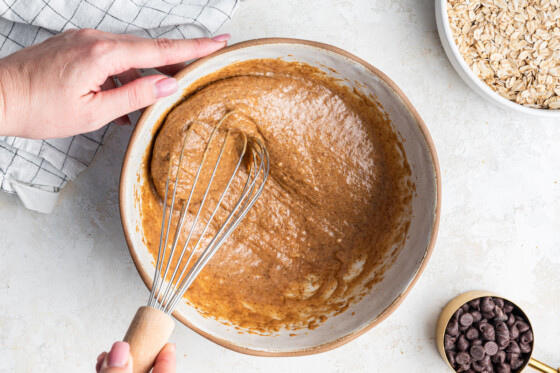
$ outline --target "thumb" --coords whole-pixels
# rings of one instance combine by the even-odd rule
[[[168,343],[163,348],[158,355],[155,361],[152,373],[175,373],[176,369],[176,356],[175,345]]]
[[[170,95],[177,91],[178,86],[176,80],[162,75],[152,75],[136,79],[118,88],[113,89],[96,93],[95,99],[98,100],[96,107],[103,117],[104,123],[108,123],[114,119],[153,104],[159,99]]]
[[[101,366],[99,373],[133,373],[133,364],[132,359],[130,355],[130,347],[128,343],[124,342],[115,342],[109,352],[106,356]]]

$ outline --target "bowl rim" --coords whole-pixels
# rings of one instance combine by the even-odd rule
[[[532,108],[512,101],[502,96],[491,88],[476,75],[467,64],[460,52],[453,36],[450,25],[447,9],[448,0],[436,0],[436,22],[441,41],[444,46],[444,49],[449,60],[455,60],[456,64],[451,61],[454,68],[462,79],[478,94],[496,105],[506,109],[510,109],[530,115],[544,117],[560,118],[560,110]],[[464,73],[463,75],[459,70],[457,63]]]
[[[436,188],[435,214],[431,227],[431,236],[420,265],[413,277],[403,292],[396,297],[378,316],[360,329],[335,340],[309,348],[293,351],[272,351],[258,350],[240,346],[224,339],[219,338],[198,328],[177,312],[173,310],[173,316],[180,322],[200,335],[228,349],[249,355],[268,357],[289,357],[310,355],[328,351],[341,346],[355,339],[365,333],[384,320],[397,309],[414,286],[427,265],[434,248],[438,232],[441,210],[441,176],[439,162],[433,141],[424,122],[410,101],[396,84],[383,73],[372,65],[352,54],[334,46],[314,41],[290,38],[263,38],[245,41],[229,46],[210,55],[199,59],[190,64],[174,76],[178,80],[208,61],[220,55],[240,49],[263,45],[278,44],[290,44],[314,47],[338,54],[362,65],[390,87],[401,100],[416,122],[423,136],[432,159]],[[121,221],[127,245],[134,264],[140,276],[148,289],[151,290],[152,282],[151,275],[144,270],[137,255],[131,239],[131,233],[136,228],[128,224],[127,214],[124,205],[125,193],[123,181],[129,172],[129,165],[128,160],[138,136],[140,128],[144,126],[155,104],[147,108],[140,117],[131,136],[125,155],[121,172],[119,186],[119,206]]]

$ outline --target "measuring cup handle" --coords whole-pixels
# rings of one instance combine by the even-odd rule
[[[529,366],[540,372],[545,373],[560,373],[560,368],[557,370],[535,359],[531,358],[529,361],[528,366]]]

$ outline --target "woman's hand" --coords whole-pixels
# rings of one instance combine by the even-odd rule
[[[0,136],[17,136],[31,138],[45,138],[64,137],[93,131],[119,117],[122,124],[126,114],[152,104],[160,98],[174,93],[177,89],[177,81],[161,74],[141,78],[136,68],[163,67],[161,71],[168,73],[176,72],[180,63],[209,54],[225,46],[230,35],[221,35],[211,39],[174,40],[164,39],[146,39],[129,35],[118,35],[90,29],[78,30],[73,29],[48,39],[42,43],[21,50],[0,60]],[[113,77],[117,77],[125,85],[117,88]]]
[[[96,369],[96,373],[132,373],[133,362],[130,353],[130,348],[127,342],[115,342],[112,347],[111,351],[108,353],[104,352],[100,354],[97,360]],[[172,344],[166,344],[157,357],[152,370],[152,373],[175,373],[176,362],[175,351],[175,346]]]

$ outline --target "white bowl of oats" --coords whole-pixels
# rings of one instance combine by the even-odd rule
[[[534,115],[560,118],[560,86],[560,0],[436,0],[436,18],[439,35],[448,58],[458,73],[468,85],[483,97],[503,108]]]

